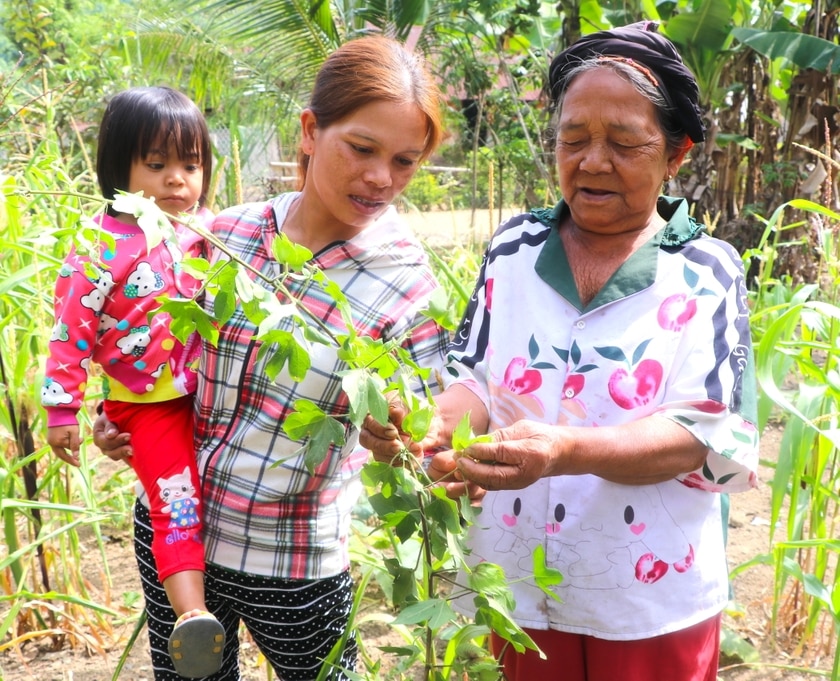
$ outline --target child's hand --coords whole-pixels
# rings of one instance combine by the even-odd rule
[[[66,425],[62,426],[49,427],[48,432],[47,441],[53,452],[58,458],[74,466],[79,467],[80,465],[79,453],[80,447],[79,427],[76,425]]]

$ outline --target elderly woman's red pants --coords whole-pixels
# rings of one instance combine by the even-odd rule
[[[717,681],[721,617],[718,616],[683,630],[653,638],[629,641],[610,641],[589,636],[562,632],[525,629],[548,658],[543,661],[535,651],[527,650],[522,654],[517,654],[510,645],[505,648],[502,660],[507,681],[645,681]],[[498,657],[506,642],[494,635],[491,640],[493,653]]]

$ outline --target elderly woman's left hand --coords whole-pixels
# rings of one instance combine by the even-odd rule
[[[530,421],[519,421],[510,426],[494,432],[494,441],[490,443],[474,444],[456,455],[456,464],[463,477],[487,490],[520,489],[527,487],[541,478],[553,474],[552,470],[563,442],[559,428]]]

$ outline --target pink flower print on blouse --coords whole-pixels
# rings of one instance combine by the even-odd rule
[[[571,348],[567,350],[552,346],[555,352],[566,365],[567,374],[562,389],[562,395],[558,425],[581,425],[586,416],[586,411],[584,401],[579,397],[586,385],[586,373],[598,368],[596,364],[581,364],[582,355],[577,342],[573,341]]]
[[[512,392],[518,394],[525,394],[533,392],[541,386],[542,382],[542,377],[538,369],[528,368],[528,362],[526,358],[520,357],[516,357],[511,360],[504,374],[503,384]]]
[[[541,370],[548,369],[557,370],[553,363],[536,361],[541,351],[537,342],[532,334],[528,346],[530,360],[520,356],[511,358],[500,382],[496,375],[488,386],[493,405],[491,421],[493,428],[503,427],[523,418],[529,418],[538,420],[544,416],[544,407],[540,399],[535,393],[543,384]],[[488,355],[493,355],[493,349],[488,347]]]
[[[554,364],[547,362],[536,362],[541,350],[533,334],[529,339],[528,350],[530,360],[523,357],[515,357],[511,359],[504,374],[503,385],[513,393],[521,395],[533,392],[539,389],[542,384],[541,369],[557,369]]]
[[[684,293],[679,293],[668,297],[662,302],[657,313],[657,320],[659,324],[663,329],[673,331],[680,331],[696,313],[697,309],[696,299],[690,298]]]
[[[580,348],[574,340],[569,350],[553,347],[554,351],[567,366],[567,374],[562,390],[564,399],[572,399],[577,397],[581,393],[585,386],[585,373],[598,368],[596,364],[580,364],[582,358]]]
[[[572,373],[567,376],[563,386],[563,394],[570,399],[581,392],[585,384],[585,376],[582,374]]]
[[[663,376],[663,367],[659,361],[652,359],[642,359],[645,350],[651,339],[639,344],[634,353],[632,360],[628,360],[622,349],[614,346],[598,347],[594,349],[603,357],[625,364],[612,373],[608,382],[608,392],[615,403],[620,407],[628,410],[644,406],[651,402],[660,388]]]
[[[704,295],[714,295],[711,290],[703,288],[695,291],[699,279],[698,275],[686,265],[683,271],[684,280],[692,290],[688,293],[677,293],[670,296],[661,303],[657,313],[657,319],[659,326],[665,330],[677,332],[681,331],[697,312],[697,297]]]
[[[638,559],[635,569],[636,579],[641,582],[647,584],[651,584],[657,582],[667,573],[669,566],[666,562],[658,558],[652,553],[646,553]],[[674,563],[673,568],[679,573],[683,573],[690,569],[694,562],[695,558],[693,547],[689,545],[689,552],[684,558]]]
[[[485,286],[485,306],[488,311],[492,311],[492,302],[494,283],[494,278],[486,279]]]

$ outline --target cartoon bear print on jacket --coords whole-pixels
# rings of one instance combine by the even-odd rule
[[[100,313],[98,327],[97,331],[98,335],[101,335],[108,331],[118,328],[119,322],[116,318],[104,312]]]
[[[58,321],[53,327],[50,338],[51,343],[53,341],[65,342],[69,341],[69,325]]]
[[[140,298],[148,296],[163,289],[165,285],[163,278],[159,272],[154,271],[149,262],[141,262],[135,270],[128,275],[123,291],[126,298]]]
[[[123,355],[131,355],[135,357],[139,357],[143,355],[151,341],[151,329],[147,324],[143,326],[132,328],[127,335],[119,339],[116,344]]]
[[[89,278],[95,288],[87,294],[82,296],[80,300],[83,306],[92,310],[97,313],[100,313],[108,297],[115,285],[112,274],[108,271],[100,270],[98,278]]]

